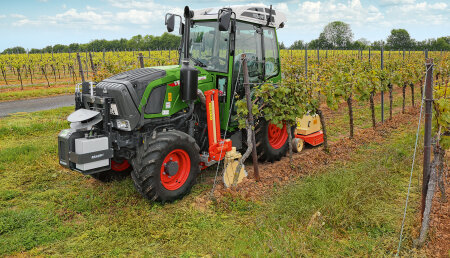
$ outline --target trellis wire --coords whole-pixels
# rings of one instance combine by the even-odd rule
[[[410,174],[408,189],[407,194],[403,216],[400,234],[399,239],[399,243],[396,255],[397,256],[399,255],[401,247],[403,233],[406,216],[407,209],[409,198],[412,180],[412,177],[414,168],[416,153],[417,152],[418,138],[419,135],[421,122],[422,114],[424,99],[425,94],[423,94],[423,95],[420,108],[419,119],[418,125],[416,133],[416,137],[414,150],[413,157]],[[425,87],[424,85],[422,88],[423,93],[424,93]],[[428,68],[427,71],[428,73]]]

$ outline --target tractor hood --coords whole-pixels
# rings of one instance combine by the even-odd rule
[[[128,71],[118,74],[106,79],[101,82],[97,84],[96,91],[96,96],[101,96],[106,93],[113,88],[113,84],[120,85],[119,87],[125,86],[126,90],[126,93],[130,94],[134,105],[138,107],[144,93],[149,83],[157,79],[164,78],[162,77],[166,76],[166,71],[162,69],[158,69],[159,68],[155,67],[150,68],[142,68]],[[121,92],[125,93],[124,88]],[[105,86],[110,86],[106,88]]]
[[[163,117],[174,113],[185,107],[185,103],[181,101],[178,97],[180,89],[180,65],[172,65],[170,66],[161,66],[135,69],[118,74],[104,80],[98,83],[95,88],[95,95],[101,97],[109,97],[113,99],[112,106],[112,115],[119,119],[123,119],[128,120],[132,129],[136,127],[140,121],[140,117],[143,111],[146,118],[159,117]],[[207,71],[199,67],[195,67],[199,70],[199,89],[204,84],[212,81],[211,76]],[[168,97],[169,91],[173,99],[169,110],[165,110],[168,101]],[[89,104],[85,102],[85,107],[88,108]]]

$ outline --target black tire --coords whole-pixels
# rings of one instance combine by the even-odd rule
[[[266,161],[271,162],[278,161],[284,156],[285,156],[289,146],[288,137],[280,148],[276,149],[272,147],[269,141],[269,123],[264,119],[260,119],[255,126],[255,137],[258,156],[259,161],[263,162]]]
[[[200,170],[199,163],[199,148],[194,139],[186,133],[175,130],[157,133],[156,138],[141,145],[138,149],[136,156],[132,160],[132,165],[134,169],[131,174],[135,187],[142,196],[152,201],[169,202],[180,199],[190,191]],[[161,177],[165,177],[161,171],[165,158],[172,153],[180,150],[184,151],[189,157],[190,166],[186,165],[186,172],[188,166],[190,171],[184,173],[186,179],[182,184],[178,185],[176,189],[168,189]],[[182,163],[178,170],[178,164],[173,176],[177,177],[182,169]]]
[[[111,169],[110,170],[97,173],[89,175],[93,178],[99,181],[103,182],[120,181],[126,179],[130,174],[133,169],[131,165],[129,167],[122,171],[118,171]]]

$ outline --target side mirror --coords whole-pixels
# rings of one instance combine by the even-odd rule
[[[165,25],[166,23],[167,31],[170,32],[174,31],[175,23],[175,15],[173,14],[166,14]]]
[[[229,11],[221,11],[223,12],[219,13],[218,21],[219,27],[219,31],[228,31],[230,25],[231,15],[232,13]]]

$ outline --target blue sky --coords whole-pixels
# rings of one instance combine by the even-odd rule
[[[164,22],[164,13],[169,12],[181,12],[182,8],[186,5],[187,1],[177,0],[165,1],[155,0],[21,0],[0,0],[0,52],[6,48],[20,45],[26,48],[42,48],[48,45],[76,43],[86,43],[94,39],[110,39],[127,38],[139,34],[144,35],[148,34],[159,35],[165,31]],[[279,40],[289,45],[296,40],[309,41],[318,37],[324,26],[331,21],[340,20],[350,24],[354,34],[354,39],[364,38],[370,41],[385,39],[393,28],[402,28],[407,29],[412,37],[418,40],[443,36],[450,36],[450,0],[382,0],[378,1],[358,0],[335,0],[285,1],[275,0],[271,1],[261,0],[253,3],[273,4],[275,9],[284,12],[288,20],[285,28],[279,30]],[[189,6],[194,9],[252,3],[249,1],[237,0],[217,0],[211,7],[211,1],[205,0],[188,2]]]

